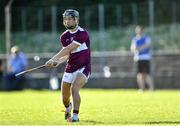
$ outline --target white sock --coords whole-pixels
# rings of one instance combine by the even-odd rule
[[[72,120],[73,119],[74,120],[78,120],[78,114],[74,113],[73,114]]]

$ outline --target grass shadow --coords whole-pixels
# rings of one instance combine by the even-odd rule
[[[145,124],[180,124],[180,121],[153,121],[151,122],[145,122]]]
[[[98,124],[106,124],[103,122],[92,120],[81,120],[81,122],[91,124],[93,125]]]

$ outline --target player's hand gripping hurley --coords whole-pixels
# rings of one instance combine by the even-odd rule
[[[56,67],[57,66],[57,62],[49,61],[51,62],[48,61],[47,63],[36,67],[32,68],[29,69],[16,74],[15,76],[18,76],[32,71],[46,67],[51,68],[52,67]]]

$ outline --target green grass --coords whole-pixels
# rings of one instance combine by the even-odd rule
[[[132,126],[140,125],[144,126],[149,125],[157,126],[162,125],[180,125],[180,91],[176,90],[160,90],[153,92],[149,92],[141,93],[136,90],[111,90],[89,89],[81,90],[82,101],[80,115],[80,122],[74,125],[134,125]],[[65,122],[63,118],[63,114],[61,111],[63,107],[61,102],[60,91],[50,91],[46,90],[42,91],[26,90],[25,91],[15,92],[0,92],[0,125],[69,125],[69,123]]]

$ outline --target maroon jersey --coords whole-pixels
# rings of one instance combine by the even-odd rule
[[[90,41],[89,36],[87,31],[80,27],[79,26],[75,32],[71,32],[68,30],[65,31],[60,37],[60,41],[63,47],[65,47],[67,46],[73,42],[81,46],[78,47],[78,48],[72,51],[69,57],[69,60],[68,60],[65,72],[71,73],[83,67],[86,67],[88,73],[89,70],[89,72],[91,71],[90,56]]]

